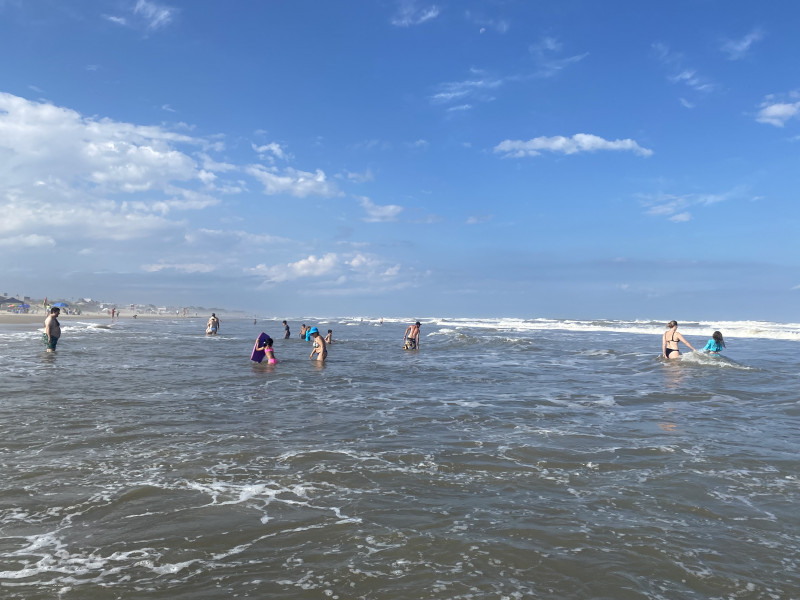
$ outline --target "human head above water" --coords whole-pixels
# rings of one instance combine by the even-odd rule
[[[60,308],[58,307],[52,307],[50,311],[51,315],[52,314],[58,315],[60,312]]]
[[[319,332],[317,327],[312,327],[309,332],[311,336],[315,335],[319,335]]]
[[[715,331],[712,335],[712,339],[713,339],[718,343],[722,344],[723,346],[725,345],[724,341],[723,336],[720,331]]]
[[[414,324],[419,327],[420,325],[421,327],[421,323],[418,321]]]
[[[667,323],[667,327],[668,329],[678,327],[678,325],[677,321],[673,320]]]

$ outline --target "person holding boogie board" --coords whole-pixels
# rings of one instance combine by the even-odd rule
[[[277,361],[274,355],[273,344],[273,340],[268,334],[261,332],[256,341],[251,356],[251,360],[260,363],[266,357],[268,360],[268,364],[276,364]]]

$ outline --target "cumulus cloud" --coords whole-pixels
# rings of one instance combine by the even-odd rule
[[[201,168],[187,151],[205,147],[206,141],[154,126],[141,126],[112,120],[84,117],[75,111],[44,102],[35,102],[5,93],[0,93],[0,202],[4,215],[0,228],[5,234],[28,235],[47,231],[49,237],[58,240],[60,232],[69,231],[68,237],[80,236],[113,239],[130,239],[171,226],[163,217],[172,210],[197,210],[219,203],[214,196],[197,191],[215,178],[211,171]]]
[[[292,158],[286,152],[281,145],[275,142],[261,145],[251,144],[253,150],[259,154],[259,158],[273,162],[275,158],[285,160]]]
[[[768,95],[761,104],[759,112],[757,113],[756,120],[761,123],[770,124],[778,127],[782,127],[791,119],[800,116],[800,100],[797,100],[800,95],[796,91],[781,97],[774,95]]]
[[[299,280],[323,280],[333,288],[348,283],[348,290],[357,289],[359,284],[372,285],[389,283],[401,275],[401,265],[387,263],[383,258],[373,254],[358,251],[350,253],[327,253],[321,256],[313,254],[293,262],[275,265],[262,264],[250,269],[250,273],[258,277],[263,277],[266,285]],[[332,288],[326,291],[332,292]]]
[[[630,151],[641,156],[649,156],[653,154],[652,150],[640,146],[635,140],[627,139],[607,140],[595,135],[580,133],[568,138],[563,136],[545,137],[538,137],[527,141],[519,140],[504,140],[494,147],[494,152],[509,157],[539,156],[543,151],[566,154],[573,154],[581,152],[610,151]]]
[[[246,172],[256,178],[264,187],[264,193],[268,195],[287,194],[297,197],[303,198],[311,195],[329,197],[338,194],[338,189],[334,183],[328,181],[324,172],[318,168],[314,173],[294,169],[290,167],[281,171],[273,167],[266,167],[262,165],[251,165],[246,168]]]
[[[739,60],[745,57],[748,53],[753,44],[759,41],[763,38],[763,33],[760,29],[756,28],[742,38],[735,40],[725,40],[721,47],[722,52],[728,55],[728,60]]]
[[[363,221],[370,222],[383,222],[394,221],[403,209],[403,207],[398,205],[376,205],[368,197],[363,197],[359,200],[361,205],[367,214]]]
[[[436,18],[439,14],[440,10],[437,5],[422,6],[417,2],[413,0],[402,0],[399,5],[398,9],[391,20],[392,24],[399,27],[408,27],[421,24]]]

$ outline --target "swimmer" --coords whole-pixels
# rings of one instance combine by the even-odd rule
[[[327,332],[327,334],[324,339],[325,343],[328,344],[334,343],[334,341],[332,338],[332,331],[330,328]]]
[[[314,345],[309,358],[321,362],[327,358],[327,350],[325,341],[316,327],[312,327],[309,331],[310,338],[313,340]],[[317,357],[313,358],[316,353]]]
[[[289,339],[290,337],[290,328],[286,320],[282,321],[282,323],[284,326],[285,332],[284,339]]]
[[[266,340],[264,341],[264,345],[256,348],[257,351],[265,351],[265,356],[268,360],[268,364],[276,364],[277,362],[274,353],[273,345],[273,341],[271,337],[267,336]]]
[[[712,338],[708,340],[707,344],[703,349],[704,352],[708,352],[714,354],[719,354],[726,346],[724,341],[723,336],[720,331],[716,331],[712,334]]]
[[[415,350],[419,348],[420,329],[421,324],[418,320],[414,325],[410,325],[406,330],[404,334],[404,349]]]
[[[682,342],[693,351],[696,351],[677,330],[679,324],[674,320],[667,323],[667,330],[662,337],[662,353],[663,357],[671,359],[677,358],[680,356],[680,352],[678,348],[678,342]]]

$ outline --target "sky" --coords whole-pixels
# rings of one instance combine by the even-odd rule
[[[734,0],[678,0],[670,3],[506,0],[387,0],[230,2],[221,0],[0,0],[0,244],[0,293],[38,297],[220,307],[273,316],[513,317],[796,321],[800,297],[800,35],[800,4],[791,0],[757,3]]]

